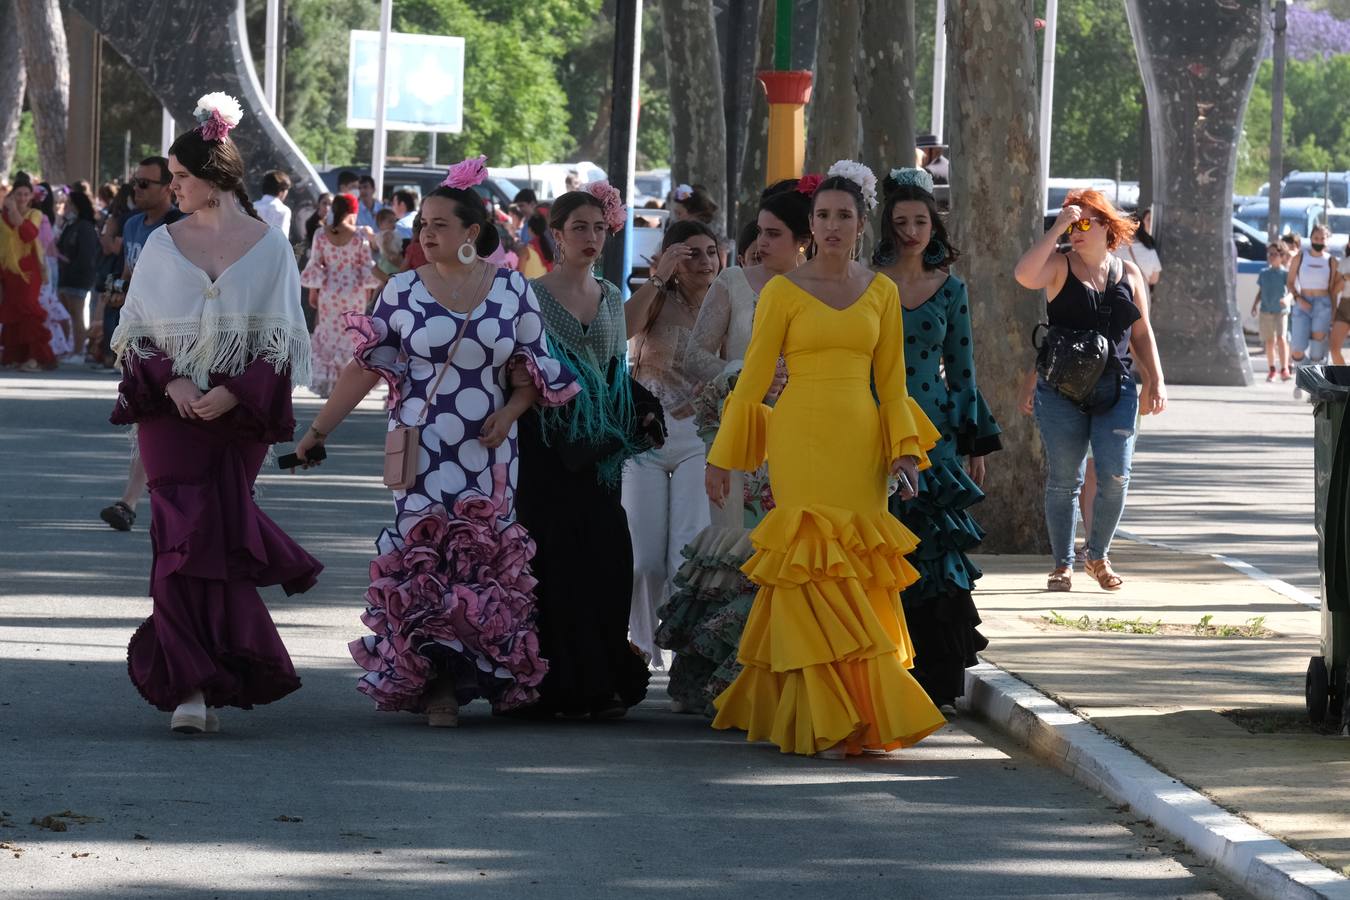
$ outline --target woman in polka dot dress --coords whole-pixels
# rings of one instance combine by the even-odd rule
[[[892,513],[920,538],[919,548],[908,558],[922,576],[901,593],[904,612],[915,654],[913,674],[937,706],[951,703],[964,692],[964,668],[977,663],[976,653],[988,645],[977,629],[980,621],[971,593],[981,572],[966,555],[982,541],[984,533],[965,510],[983,498],[984,456],[1000,448],[999,429],[976,385],[968,294],[964,282],[945,271],[956,258],[932,195],[931,176],[919,169],[899,169],[885,179],[886,196],[880,224],[881,238],[873,264],[898,285],[903,312],[908,390],[943,436],[928,454],[933,466],[919,474],[918,496],[905,502],[893,494],[889,503]]]
[[[357,686],[383,709],[426,712],[433,727],[457,725],[459,705],[484,696],[500,711],[533,703],[546,670],[535,625],[535,580],[529,569],[536,545],[514,515],[518,470],[516,419],[536,401],[551,406],[566,404],[579,390],[572,372],[549,355],[537,300],[523,276],[482,260],[497,248],[498,236],[465,176],[455,175],[423,202],[420,241],[430,263],[390,278],[371,317],[350,313],[345,320],[356,344],[356,358],[343,372],[329,400],[296,450],[304,459],[382,378],[389,386],[389,429],[421,422],[418,473],[411,489],[395,491],[396,523],[379,535],[363,621],[373,633],[350,643],[351,655],[366,671]],[[450,368],[440,376],[453,345]]]

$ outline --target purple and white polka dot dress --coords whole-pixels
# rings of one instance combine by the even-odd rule
[[[515,518],[515,489],[518,473],[517,436],[514,423],[505,442],[491,450],[477,440],[486,418],[507,400],[511,361],[520,360],[531,374],[543,405],[564,405],[579,391],[574,373],[548,354],[538,302],[523,275],[499,268],[485,300],[470,315],[465,334],[434,397],[428,397],[464,318],[436,302],[414,270],[390,278],[371,316],[348,314],[345,321],[356,345],[355,358],[359,365],[380,375],[389,385],[390,430],[400,424],[415,425],[430,403],[420,437],[418,476],[410,491],[395,491],[396,522],[379,535],[364,621],[373,633],[350,643],[351,655],[367,670],[357,686],[383,709],[418,711],[431,681],[452,678],[460,704],[482,695],[503,709],[532,702],[547,665],[539,656],[530,563],[535,544]]]

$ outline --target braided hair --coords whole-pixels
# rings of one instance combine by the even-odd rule
[[[238,200],[243,210],[250,216],[261,221],[249,197],[244,184],[245,166],[236,144],[227,136],[217,140],[207,140],[198,129],[194,128],[180,135],[169,148],[168,154],[176,158],[193,176],[213,184],[223,192],[232,193]]]

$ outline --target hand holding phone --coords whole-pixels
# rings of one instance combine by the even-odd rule
[[[317,444],[309,450],[306,460],[301,460],[294,451],[278,457],[278,467],[284,470],[293,470],[308,463],[316,463],[326,459],[326,450],[322,444]]]

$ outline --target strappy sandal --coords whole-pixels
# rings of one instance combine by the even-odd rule
[[[1109,559],[1105,558],[1098,560],[1088,560],[1085,565],[1086,573],[1095,579],[1101,588],[1108,591],[1119,591],[1123,584],[1123,580],[1112,570]]]
[[[1069,592],[1072,588],[1072,570],[1068,568],[1054,570],[1048,577],[1047,582],[1047,591],[1058,592]]]
[[[100,518],[111,527],[116,530],[125,532],[130,531],[136,520],[136,512],[126,503],[120,500],[100,511]]]

